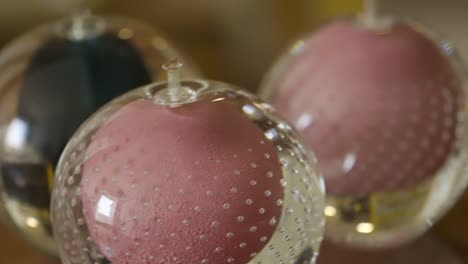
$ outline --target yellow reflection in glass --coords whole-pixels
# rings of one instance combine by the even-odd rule
[[[329,205],[325,207],[325,211],[324,211],[326,216],[335,216],[337,212],[336,208],[332,206]]]
[[[362,222],[364,223],[360,223],[356,226],[356,230],[360,233],[366,233],[364,234],[372,233],[374,230],[374,225],[372,223]]]
[[[36,228],[40,225],[39,224],[38,220],[34,217],[27,217],[25,221],[27,226],[31,227],[32,228]]]

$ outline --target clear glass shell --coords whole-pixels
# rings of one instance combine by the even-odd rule
[[[169,59],[179,56],[166,39],[146,26],[129,19],[94,16],[86,12],[82,12],[60,21],[41,26],[16,39],[1,51],[0,56],[0,186],[2,220],[17,227],[23,236],[36,246],[53,254],[57,254],[53,241],[49,213],[50,195],[53,179],[53,171],[63,148],[73,133],[83,121],[105,103],[131,89],[163,78],[160,69],[161,64]],[[187,76],[197,76],[195,68],[189,65],[184,69]]]
[[[466,73],[452,43],[436,36],[429,30],[410,19],[386,18],[375,29],[367,29],[357,20],[344,20],[334,21],[321,28],[315,33],[296,41],[279,60],[266,77],[260,91],[261,97],[272,104],[282,116],[294,124],[310,148],[316,153],[327,187],[327,194],[325,211],[327,224],[325,238],[354,247],[376,248],[397,246],[412,240],[430,228],[454,203],[467,185],[466,165],[468,161],[466,98]],[[404,43],[415,43],[422,46],[409,52]]]
[[[201,80],[187,80],[172,87],[166,83],[157,83],[134,90],[112,101],[101,109],[80,127],[65,149],[58,165],[52,200],[52,220],[62,259],[64,263],[217,263],[314,263],[323,236],[324,216],[324,187],[313,157],[305,151],[290,126],[275,115],[269,106],[250,94],[224,83]]]

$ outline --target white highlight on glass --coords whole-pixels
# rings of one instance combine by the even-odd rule
[[[26,142],[27,132],[28,128],[27,123],[23,120],[19,118],[14,118],[11,122],[7,129],[4,141],[4,143],[7,147],[13,149],[17,149],[15,150],[22,148]]]
[[[360,233],[367,234],[372,233],[374,230],[374,225],[372,223],[362,222],[363,223],[359,223],[356,227],[356,230]]]
[[[345,157],[343,162],[342,167],[343,172],[347,173],[348,172],[352,170],[356,162],[357,158],[355,154],[353,153],[347,153]]]
[[[39,225],[39,223],[37,219],[33,217],[27,217],[25,221],[27,226],[31,227],[32,228],[37,228]]]
[[[97,204],[97,206],[95,215],[95,219],[99,222],[107,224],[112,224],[113,222],[116,205],[117,204],[115,200],[105,195],[101,195],[101,196]]]
[[[277,131],[277,130],[272,128],[272,129],[267,130],[265,133],[266,138],[270,140],[274,140],[278,138],[279,136],[278,132]]]
[[[329,205],[325,207],[324,211],[326,216],[330,216],[331,217],[336,215],[337,213],[337,211],[335,207],[331,206],[330,207]]]
[[[304,113],[300,115],[300,116],[297,120],[295,124],[295,127],[300,131],[301,131],[310,126],[313,122],[313,116],[309,113]]]

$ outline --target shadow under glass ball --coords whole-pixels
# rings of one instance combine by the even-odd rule
[[[0,60],[0,68],[12,68],[0,75],[0,99],[5,105],[0,110],[0,187],[2,203],[0,207],[6,221],[18,228],[24,237],[38,247],[52,254],[57,254],[53,239],[49,216],[50,193],[54,176],[53,172],[64,146],[81,123],[105,103],[131,89],[153,81],[159,77],[159,68],[153,67],[168,59],[170,55],[151,46],[152,37],[143,34],[143,38],[126,27],[106,29],[102,32],[78,40],[55,35],[50,26],[50,32],[43,34],[39,44],[27,38],[20,39],[5,50],[3,56],[4,60]],[[118,34],[125,30],[126,35]]]

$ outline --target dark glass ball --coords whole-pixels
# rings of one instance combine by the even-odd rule
[[[0,53],[0,189],[1,197],[0,210],[5,212],[3,219],[17,227],[26,238],[38,247],[52,254],[56,252],[52,236],[49,214],[50,194],[54,168],[65,145],[80,124],[105,103],[133,88],[161,79],[160,66],[166,61],[178,56],[165,39],[144,25],[127,19],[97,17],[84,12],[63,20],[42,26],[15,40]],[[197,71],[189,65],[184,71],[187,76],[197,76]]]

